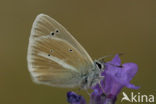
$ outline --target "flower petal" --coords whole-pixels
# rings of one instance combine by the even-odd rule
[[[126,63],[122,65],[125,72],[127,76],[127,80],[129,81],[132,80],[132,79],[138,70],[138,68],[137,64],[133,63]]]
[[[135,85],[129,83],[129,84],[126,85],[127,88],[135,89],[139,89],[140,87],[139,86],[135,86]]]
[[[109,62],[113,64],[113,65],[120,66],[121,64],[121,60],[118,54],[116,54],[114,58],[113,57],[112,61]]]
[[[86,104],[86,103],[85,99],[81,96],[76,94],[76,93],[69,91],[67,94],[67,99],[68,103],[73,104]]]
[[[98,91],[98,90],[95,89],[92,93],[91,96],[90,100],[90,104],[104,104],[104,103],[106,96],[104,94],[100,94]]]

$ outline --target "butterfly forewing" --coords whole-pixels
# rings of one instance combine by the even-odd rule
[[[86,74],[94,67],[93,62],[89,55],[88,54],[84,49],[71,35],[65,28],[53,19],[46,15],[42,14],[40,14],[36,19],[34,22],[31,33],[29,41],[28,52],[28,58],[27,56],[29,70],[35,82],[46,84],[54,86],[67,87],[72,87],[80,85],[81,78],[82,74]]]
[[[67,41],[79,51],[89,63],[89,64],[92,63],[93,65],[93,62],[91,58],[87,52],[86,51],[73,36],[59,23],[55,20],[47,15],[43,14],[40,14],[40,16],[39,14],[34,22],[33,27],[34,32],[33,30],[32,32],[32,36],[37,37],[52,34],[50,35],[54,35],[54,36]]]

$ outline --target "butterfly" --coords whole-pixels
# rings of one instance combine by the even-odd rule
[[[62,25],[52,18],[45,14],[39,14],[36,18],[33,23],[29,40],[27,56],[28,69],[31,74],[33,81],[40,84],[44,84],[52,86],[57,87],[69,88],[78,87],[78,86],[82,88],[87,89],[93,86],[99,82],[99,81],[104,78],[100,75],[101,71],[103,71],[104,67],[103,63],[98,60],[93,61],[87,52],[80,44]]]

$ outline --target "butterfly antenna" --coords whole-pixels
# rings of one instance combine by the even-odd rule
[[[110,55],[104,56],[98,59],[100,61],[104,62],[104,59],[110,57],[114,56],[114,54],[112,54]],[[121,56],[125,54],[126,53],[118,53],[119,56]]]
[[[104,56],[98,59],[100,61],[104,61],[105,58],[112,57],[114,55],[106,55],[108,56]]]

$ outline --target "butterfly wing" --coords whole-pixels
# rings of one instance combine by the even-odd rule
[[[43,84],[47,84],[52,86],[69,87],[74,87],[80,85],[81,79],[82,81],[82,76],[83,74],[87,74],[94,66],[93,62],[89,55],[88,54],[84,49],[72,36],[65,28],[53,19],[46,15],[42,14],[40,14],[34,21],[30,37],[29,39],[28,54],[27,58],[28,62],[28,67],[31,74],[35,82]]]
[[[73,36],[59,23],[55,20],[47,15],[43,14],[41,14],[37,16],[36,20],[35,20],[33,25],[34,29],[32,29],[32,35],[35,37],[46,36],[50,34],[52,35],[53,33],[55,36],[55,37],[65,40],[68,42],[80,52],[88,62],[93,64],[93,62],[91,58],[87,52],[86,51]]]

